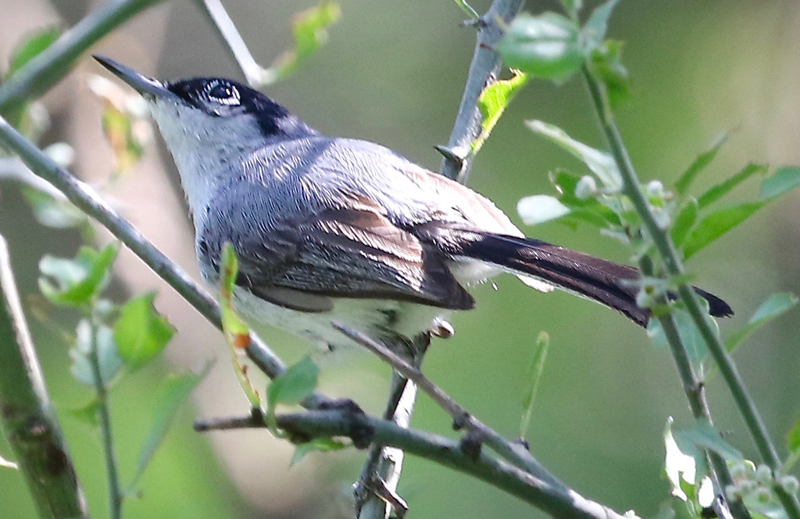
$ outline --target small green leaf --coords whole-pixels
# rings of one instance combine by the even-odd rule
[[[295,404],[300,402],[312,393],[316,387],[319,373],[319,369],[310,356],[306,356],[299,362],[289,368],[286,372],[272,380],[267,389],[267,397],[268,409],[274,411],[276,404]]]
[[[791,293],[780,293],[772,295],[762,303],[745,326],[739,330],[725,342],[725,347],[729,352],[733,352],[739,345],[743,341],[759,328],[778,317],[797,305],[798,297]]]
[[[21,190],[33,212],[35,217],[39,223],[45,226],[60,229],[77,227],[87,222],[86,215],[69,202],[65,200],[58,200],[43,192],[27,186],[22,186]]]
[[[576,17],[579,13],[582,8],[582,0],[560,0],[564,8],[571,16]]]
[[[527,225],[536,225],[541,223],[559,218],[570,213],[570,209],[560,202],[557,198],[547,195],[534,195],[519,199],[517,206],[517,211],[523,221]]]
[[[630,75],[623,63],[621,55],[624,42],[613,40],[607,40],[591,52],[589,64],[594,75],[603,82],[612,108],[618,107],[630,98],[631,92]]]
[[[232,301],[235,284],[238,274],[238,261],[232,244],[228,242],[224,244],[221,256],[222,264],[220,268],[221,273],[219,302],[224,335],[229,346],[233,367],[240,385],[252,408],[260,408],[262,399],[250,381],[245,368],[239,361],[239,353],[245,350],[250,344],[249,329],[236,313]]]
[[[705,419],[697,419],[693,424],[677,427],[673,429],[673,433],[676,443],[683,452],[688,453],[691,451],[691,446],[712,450],[728,461],[739,461],[743,460],[743,456],[739,451],[723,440],[719,431],[715,428]]]
[[[56,41],[62,32],[60,28],[56,26],[51,26],[39,30],[25,37],[14,49],[11,54],[10,65],[6,77],[10,77],[37,55],[43,51]]]
[[[296,464],[307,454],[311,452],[328,452],[341,450],[347,447],[345,443],[329,438],[315,438],[310,441],[296,445],[295,451],[290,462],[290,466],[294,466]]]
[[[716,138],[709,149],[698,156],[690,165],[677,181],[675,185],[677,192],[682,195],[686,193],[691,185],[698,175],[701,172],[713,161],[721,147],[727,141],[728,133],[723,133]]]
[[[800,450],[800,420],[799,418],[787,435],[787,447],[790,452],[792,452]]]
[[[481,132],[477,138],[472,142],[471,151],[474,154],[478,152],[509,104],[520,90],[526,84],[528,79],[526,75],[516,71],[512,71],[514,74],[512,78],[505,80],[497,80],[488,85],[481,93],[478,100],[478,104],[482,115]]]
[[[43,294],[52,302],[59,305],[72,306],[78,306],[86,304],[103,290],[107,284],[110,277],[110,269],[119,249],[119,242],[114,242],[99,252],[87,247],[82,247],[74,260],[44,256],[38,265],[43,276],[39,278],[39,287]]]
[[[600,46],[604,39],[607,31],[608,21],[615,7],[619,0],[608,0],[596,8],[593,12],[582,31],[584,42],[588,52]]]
[[[137,460],[137,469],[129,488],[133,491],[156,451],[162,442],[178,410],[188,399],[195,388],[208,372],[211,366],[209,362],[200,374],[186,373],[171,375],[162,382],[156,402],[155,411],[152,424],[142,445]]]
[[[549,348],[549,335],[543,331],[539,333],[535,344],[531,361],[527,373],[527,387],[523,399],[523,411],[520,428],[520,438],[525,438],[527,435],[537,392]]]
[[[706,343],[688,312],[680,308],[673,309],[672,315],[680,338],[689,355],[689,359],[692,365],[697,368],[707,356],[707,347]],[[658,348],[665,349],[670,347],[662,326],[658,319],[650,319],[647,328],[647,333],[654,346]],[[707,316],[706,319],[709,325],[718,332],[718,326],[715,320]]]
[[[684,251],[685,259],[689,258],[749,218],[765,205],[767,201],[745,203],[717,210],[711,213],[701,220],[690,233],[686,240]]]
[[[783,194],[797,186],[800,185],[800,167],[794,166],[786,166],[778,169],[774,175],[764,180],[761,186],[760,197],[763,199],[771,199]]]
[[[714,186],[698,198],[699,209],[703,209],[726,195],[737,186],[755,174],[765,175],[768,171],[767,166],[751,163],[746,166],[739,172],[727,180]]]
[[[579,29],[573,21],[557,13],[547,12],[537,16],[522,13],[513,20],[497,46],[497,50],[502,56],[506,64],[511,68],[520,70],[532,76],[562,82],[578,71],[586,58],[586,54],[579,40]]]
[[[92,360],[93,350],[96,351],[100,376],[103,386],[107,387],[124,364],[118,354],[112,330],[104,325],[93,327],[88,320],[82,319],[78,324],[76,330],[76,344],[69,350],[69,355],[72,360],[71,373],[81,383],[92,388],[96,387],[96,378]]]
[[[74,418],[92,427],[99,427],[99,417],[100,401],[93,399],[82,407],[68,410],[68,413]]]
[[[607,153],[597,150],[571,138],[566,132],[555,126],[539,121],[526,121],[526,125],[533,131],[545,137],[561,147],[581,161],[596,175],[608,192],[616,193],[622,189],[622,179],[614,159]]]
[[[690,501],[694,499],[696,493],[694,487],[704,476],[708,471],[707,461],[701,449],[689,442],[677,443],[678,432],[673,425],[673,418],[669,417],[664,430],[664,440],[666,453],[665,460],[665,472],[672,488],[672,494],[684,501]]]
[[[673,242],[677,248],[681,248],[686,238],[693,228],[698,216],[699,205],[696,199],[690,198],[678,213],[675,219],[670,232]]]
[[[149,293],[130,300],[121,308],[119,317],[114,326],[114,337],[116,341],[119,354],[129,369],[134,370],[144,365],[160,353],[174,335],[175,330],[164,316],[158,314],[153,305],[155,293]]]
[[[576,188],[582,178],[562,169],[549,173],[549,180],[559,194],[558,199],[571,210],[569,217],[573,217],[577,220],[583,221],[602,228],[621,224],[619,217],[613,210],[599,202],[596,197],[582,198],[576,196]]]
[[[296,14],[292,22],[292,28],[295,42],[295,48],[284,52],[269,69],[275,76],[274,80],[280,80],[285,78],[293,72],[301,62],[309,57],[328,41],[329,34],[328,29],[341,19],[341,10],[337,2],[326,0],[322,0],[319,5]]]

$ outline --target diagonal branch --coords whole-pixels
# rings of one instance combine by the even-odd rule
[[[0,423],[8,441],[16,456],[18,465],[25,479],[40,517],[45,518],[89,518],[83,492],[50,402],[16,288],[5,241],[0,235]]]
[[[141,11],[160,2],[162,0],[109,0],[92,11],[51,45],[31,60],[0,86],[0,114],[8,114],[9,110],[26,100],[44,93],[66,75],[78,57],[101,38]]]

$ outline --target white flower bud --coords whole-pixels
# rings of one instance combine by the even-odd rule
[[[67,168],[73,163],[75,155],[75,151],[69,144],[62,142],[57,142],[45,148],[44,151],[56,164],[63,168]]]
[[[800,490],[800,482],[795,476],[791,475],[784,475],[780,480],[780,484],[783,489],[788,493],[794,495]]]
[[[653,180],[648,183],[645,187],[646,195],[650,198],[663,198],[665,193],[663,183],[657,180]]]
[[[772,470],[767,465],[761,464],[756,468],[755,478],[758,483],[764,486],[769,486],[772,484],[773,480]]]

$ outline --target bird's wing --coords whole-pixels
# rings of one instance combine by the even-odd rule
[[[367,298],[411,301],[432,306],[454,309],[466,309],[474,307],[474,300],[454,278],[440,253],[420,242],[416,237],[392,224],[377,204],[363,197],[346,209],[325,209],[315,214],[278,220],[270,229],[250,233],[234,245],[239,258],[240,272],[237,284],[248,287],[254,294],[279,305],[303,311],[325,311],[331,307],[330,298]]]

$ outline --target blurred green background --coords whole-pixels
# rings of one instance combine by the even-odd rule
[[[535,457],[573,488],[620,511],[634,509],[640,516],[653,516],[669,490],[661,474],[663,458],[662,430],[669,415],[682,422],[691,418],[669,353],[652,348],[642,332],[616,313],[563,294],[541,295],[508,278],[475,290],[479,309],[453,318],[456,337],[433,345],[425,365],[425,373],[480,419],[510,437],[517,435],[525,371],[536,334],[546,329],[552,342],[528,438]],[[795,0],[713,1],[627,1],[617,6],[609,36],[627,41],[623,57],[633,77],[635,96],[619,113],[619,123],[641,177],[669,182],[722,131],[733,130],[730,141],[697,189],[730,175],[751,160],[778,165],[800,163],[800,6]],[[132,476],[139,446],[150,425],[155,385],[167,372],[201,367],[206,359],[219,357],[214,373],[201,384],[192,409],[183,411],[141,483],[141,497],[126,501],[125,517],[333,518],[346,516],[347,493],[361,466],[363,453],[311,454],[293,469],[287,466],[292,450],[265,432],[232,432],[205,437],[191,431],[193,417],[244,414],[247,405],[236,387],[222,339],[128,255],[116,266],[121,280],[112,288],[119,297],[159,286],[158,305],[180,329],[164,363],[125,380],[112,396],[112,412],[124,480]],[[447,142],[473,50],[474,30],[458,27],[464,16],[452,1],[388,2],[341,0],[343,18],[331,31],[330,43],[287,80],[266,92],[322,132],[377,141],[434,170],[440,159],[431,146]],[[470,183],[516,219],[515,204],[522,195],[551,192],[546,173],[562,165],[582,173],[574,160],[524,129],[523,120],[534,118],[557,124],[579,139],[597,146],[601,143],[583,85],[574,80],[560,87],[536,82],[521,92],[477,158]],[[724,336],[743,324],[770,292],[800,291],[798,194],[790,195],[693,259],[688,268],[698,274],[698,284],[728,299],[738,316],[720,323]],[[191,1],[169,1],[145,13],[93,49],[160,78],[212,75],[240,77],[216,35]],[[800,322],[795,311],[753,337],[735,357],[777,443],[800,415]],[[108,193],[142,231],[195,274],[185,211],[178,201],[173,167],[157,139],[142,164]],[[528,517],[539,514],[511,496],[423,460],[409,458],[399,487],[414,517]],[[99,132],[100,105],[84,85],[91,74],[104,74],[87,56],[69,77],[44,98],[54,124],[41,143],[64,141],[77,148],[76,173],[94,182],[107,178],[112,168],[108,147]],[[22,293],[35,304],[37,261],[46,253],[72,257],[81,237],[37,225],[14,184],[0,184],[0,232],[7,238]],[[291,43],[291,15],[314,2],[242,0],[225,4],[255,56],[265,65]],[[324,360],[323,392],[352,397],[371,411],[380,410],[390,370],[365,354],[347,352]],[[51,23],[71,26],[95,4],[80,0],[14,2],[0,0],[0,62],[5,64],[12,45],[27,32]],[[51,395],[60,412],[82,405],[91,395],[70,378],[67,348],[50,328],[30,318]],[[95,518],[107,515],[100,441],[93,432],[61,412],[61,420]],[[628,260],[622,247],[587,228],[574,231],[556,223],[525,230],[536,237],[619,261]],[[709,384],[709,399],[717,424],[748,457],[756,457],[750,439],[718,377]],[[0,518],[30,518],[34,512],[19,474],[0,468]],[[413,426],[452,436],[446,415],[421,396]],[[294,362],[313,347],[278,332],[266,338],[285,359]],[[557,9],[555,2],[528,2],[527,10]],[[73,326],[74,316],[58,311],[60,326]],[[752,184],[740,190],[742,199],[757,189]],[[0,439],[0,454],[8,456],[8,446]],[[471,4],[482,13],[489,1]]]

